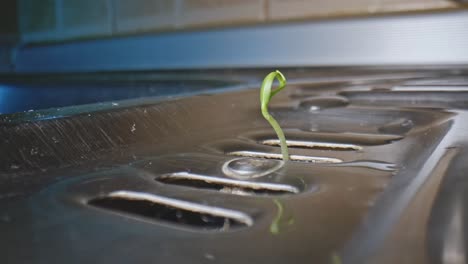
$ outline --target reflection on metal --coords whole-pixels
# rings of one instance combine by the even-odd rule
[[[146,102],[152,103],[177,96],[179,98],[204,93],[212,93],[231,88],[242,88],[237,82],[207,79],[195,79],[176,77],[169,79],[150,75],[147,80],[134,81],[135,76],[127,75],[127,78],[116,79],[115,76],[102,74],[100,78],[109,80],[81,80],[78,76],[71,80],[71,84],[64,85],[63,80],[37,79],[28,83],[22,78],[4,81],[0,78],[0,102],[5,101],[9,103],[0,103],[0,114],[7,114],[25,112],[33,116],[39,110],[46,110],[44,114],[55,111],[62,115],[67,115],[67,109],[77,109],[81,106],[88,110],[95,108],[105,109],[109,108],[113,109]]]
[[[453,207],[451,211],[451,215],[447,217],[450,219],[447,229],[445,231],[445,236],[443,240],[442,257],[441,263],[448,264],[462,264],[466,263],[465,236],[465,232],[464,207],[462,198],[458,195],[454,201]]]

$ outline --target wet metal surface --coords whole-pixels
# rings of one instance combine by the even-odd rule
[[[468,86],[462,82],[468,74],[464,69],[291,69],[283,71],[291,82],[286,91],[273,98],[270,110],[284,129],[292,157],[290,162],[279,161],[280,151],[275,134],[263,119],[259,110],[258,89],[242,89],[200,96],[152,101],[145,98],[119,102],[120,107],[105,105],[99,108],[89,105],[80,108],[66,107],[67,115],[60,115],[51,110],[44,114],[48,118],[30,119],[30,113],[1,115],[0,140],[0,252],[7,263],[419,263],[463,263],[466,259],[465,190],[468,185],[464,179],[468,122]],[[237,80],[247,87],[257,87],[266,70],[212,72],[221,79]]]

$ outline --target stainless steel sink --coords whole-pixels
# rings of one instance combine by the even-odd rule
[[[283,162],[274,132],[260,115],[258,89],[244,89],[157,101],[133,100],[119,108],[85,109],[62,116],[51,113],[47,119],[26,120],[14,115],[14,122],[4,119],[1,129],[0,180],[0,247],[6,263],[298,263],[465,263],[465,180],[468,104],[468,70],[462,67],[419,69],[380,68],[288,69],[284,71],[289,81],[286,91],[273,98],[270,110],[284,128],[292,156],[290,162]],[[239,70],[213,73],[222,79],[235,77],[244,81],[246,87],[257,87],[266,70]]]

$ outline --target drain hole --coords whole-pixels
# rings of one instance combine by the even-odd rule
[[[90,205],[108,210],[121,212],[139,216],[150,219],[209,230],[217,230],[226,231],[232,228],[252,225],[253,221],[248,215],[237,211],[194,203],[141,192],[125,191],[115,191],[102,198],[98,198],[88,201]]]
[[[334,144],[353,145],[358,147],[383,145],[400,140],[404,137],[400,135],[377,134],[357,133],[343,132],[345,133],[321,132],[307,132],[294,129],[285,129],[287,141],[306,141],[322,143],[323,142],[333,142]],[[266,130],[264,131],[256,131],[248,133],[242,135],[244,138],[258,142],[267,141],[267,140],[276,139],[276,135]],[[239,149],[231,149],[230,151],[240,150]],[[254,150],[261,151],[260,149],[256,149]]]
[[[287,140],[286,142],[288,146],[294,148],[303,148],[323,150],[329,150],[350,151],[355,151],[362,150],[362,147],[357,145],[337,143],[321,142],[302,141],[296,140]],[[271,146],[280,146],[280,141],[276,139],[261,140],[261,144]]]
[[[228,193],[240,195],[278,195],[299,193],[299,191],[296,187],[288,185],[271,183],[253,182],[229,179],[218,178],[194,174],[190,173],[180,172],[159,177],[155,179],[162,183],[198,188],[216,190],[224,193]]]
[[[235,152],[230,152],[225,154],[232,156],[248,157],[259,158],[274,159],[281,160],[283,158],[281,154],[271,153],[258,152],[252,151],[233,151]],[[299,162],[322,163],[339,163],[344,162],[341,160],[336,158],[322,157],[318,157],[298,155],[290,155],[290,160],[292,161]]]

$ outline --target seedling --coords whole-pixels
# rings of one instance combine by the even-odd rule
[[[273,199],[273,201],[277,208],[277,214],[273,220],[270,225],[270,233],[274,235],[278,235],[280,232],[280,226],[283,225],[289,225],[287,226],[294,224],[295,221],[293,217],[290,217],[288,220],[284,219],[285,215],[284,214],[284,207],[282,203],[277,199]]]
[[[275,199],[273,201],[277,207],[277,214],[272,222],[270,226],[270,233],[274,234],[275,235],[279,234],[280,230],[280,221],[283,216],[284,211],[283,206],[279,200]]]
[[[268,74],[264,79],[261,87],[260,92],[261,111],[263,116],[270,124],[273,128],[277,135],[280,142],[281,151],[284,161],[289,161],[289,155],[287,146],[285,136],[280,126],[276,120],[272,117],[268,111],[268,105],[272,97],[282,90],[286,84],[286,79],[280,71],[277,70]],[[272,85],[275,78],[279,81],[279,87],[272,91]]]

